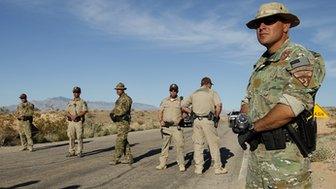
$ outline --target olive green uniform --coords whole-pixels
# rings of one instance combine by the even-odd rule
[[[248,85],[246,98],[243,101],[249,108],[248,114],[254,122],[262,118],[277,104],[284,104],[289,106],[297,117],[303,110],[312,110],[314,103],[314,97],[321,84],[325,73],[323,61],[318,63],[315,62],[315,58],[312,53],[300,45],[294,44],[287,40],[275,53],[271,55],[265,52],[256,64]],[[282,150],[276,150],[266,151],[264,144],[260,144],[256,150],[252,152],[249,161],[246,188],[311,188],[310,167],[310,162],[308,158],[303,158],[295,143],[291,142],[286,142],[286,148]],[[295,128],[298,128],[295,122],[290,124]]]
[[[160,165],[163,166],[167,163],[169,147],[173,139],[176,150],[177,156],[177,162],[180,167],[184,167],[184,156],[183,151],[184,143],[183,132],[179,125],[178,125],[182,118],[181,101],[179,97],[174,98],[168,97],[161,102],[160,107],[160,111],[162,111],[163,117],[163,121],[166,122],[171,122],[175,123],[171,126],[167,127],[162,126],[163,140],[162,149],[160,157]]]
[[[28,101],[24,103],[21,103],[17,106],[16,115],[19,120],[18,123],[19,128],[19,132],[21,143],[23,149],[27,149],[31,151],[33,150],[33,143],[31,129],[31,124],[32,124],[31,120],[27,120],[22,117],[32,117],[34,112],[34,105]]]
[[[130,145],[127,138],[128,133],[130,129],[130,116],[131,112],[132,100],[126,93],[124,93],[120,95],[115,104],[115,106],[111,113],[115,116],[119,117],[121,119],[116,122],[117,132],[117,136],[115,146],[115,152],[114,156],[113,161],[118,162],[123,155],[125,156],[126,160],[127,161],[131,163],[133,161],[133,157],[131,151]]]
[[[84,131],[83,127],[84,117],[80,118],[80,119],[73,121],[68,120],[68,125],[67,134],[69,138],[69,153],[70,155],[81,154],[83,149],[83,137]],[[88,111],[88,107],[86,102],[80,98],[78,98],[71,100],[68,104],[66,110],[68,114],[73,115],[73,116],[78,115],[82,112],[86,112]],[[77,150],[76,152],[75,145],[75,141],[77,137],[78,144],[77,146]]]

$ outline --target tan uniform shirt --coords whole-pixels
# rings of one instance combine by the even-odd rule
[[[72,115],[77,115],[81,113],[81,112],[88,111],[87,103],[83,100],[79,98],[80,99],[73,99],[69,102],[67,106],[66,111]]]
[[[163,99],[160,105],[160,111],[164,112],[163,113],[163,121],[166,122],[173,122],[176,124],[182,119],[181,102],[180,98],[178,97],[177,97],[174,99],[170,97],[166,97],[168,98]]]
[[[206,116],[211,112],[215,113],[215,106],[219,106],[221,104],[221,100],[217,92],[211,89],[209,89],[205,87],[201,87],[201,88],[195,91],[192,95],[185,99],[182,103],[183,107],[188,107],[192,105],[192,109],[194,113],[198,116]]]

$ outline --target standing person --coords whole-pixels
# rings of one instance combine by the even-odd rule
[[[22,148],[21,151],[28,150],[31,152],[33,151],[33,144],[31,128],[32,122],[33,122],[34,106],[32,103],[28,102],[26,94],[22,94],[18,97],[21,99],[21,103],[17,106],[16,115],[16,116],[19,121],[19,132],[21,143]]]
[[[116,123],[117,131],[117,136],[115,146],[115,153],[110,163],[111,165],[115,165],[121,163],[128,164],[132,164],[133,162],[133,157],[131,151],[130,145],[127,138],[128,133],[130,129],[131,113],[132,100],[125,92],[126,88],[127,89],[123,83],[118,83],[115,88],[116,92],[119,97],[115,103],[115,107],[113,109],[110,114],[112,121]],[[125,156],[124,157],[123,161],[119,159],[123,156]]]
[[[68,128],[67,132],[69,139],[69,151],[67,155],[67,157],[76,156],[77,154],[77,157],[82,157],[83,141],[83,132],[84,134],[83,124],[85,120],[85,115],[88,111],[87,103],[82,99],[80,97],[81,92],[81,88],[76,86],[72,90],[74,98],[68,103],[66,110],[68,122]],[[77,152],[75,149],[75,140],[77,136],[77,139],[78,143],[77,148]]]
[[[238,135],[238,142],[245,151],[247,142],[250,144],[251,155],[249,159],[246,188],[311,188],[311,179],[310,162],[309,158],[304,158],[308,155],[303,153],[306,145],[314,151],[314,140],[316,140],[316,123],[313,118],[314,97],[320,86],[325,74],[325,69],[323,61],[320,55],[316,53],[312,53],[302,46],[292,43],[289,37],[289,29],[300,24],[299,17],[289,12],[283,4],[274,2],[261,5],[261,6],[255,18],[246,24],[248,28],[255,29],[258,40],[261,45],[265,46],[267,50],[260,58],[255,65],[248,85],[246,98],[242,101],[241,112],[245,114],[246,118],[242,119],[244,123],[248,125],[249,130]],[[301,130],[309,131],[312,135],[307,135]],[[308,140],[302,140],[303,134]],[[303,125],[302,120],[306,121]]]
[[[192,95],[185,99],[182,106],[184,111],[195,116],[193,128],[193,134],[192,138],[194,143],[194,158],[196,166],[195,171],[196,174],[202,174],[204,161],[203,155],[204,143],[204,139],[206,140],[209,146],[212,159],[214,163],[215,174],[223,174],[228,173],[226,169],[222,167],[219,147],[220,143],[220,139],[217,132],[217,128],[220,114],[222,110],[222,104],[219,96],[216,91],[211,89],[213,84],[210,78],[204,77],[201,81],[201,88],[195,91]],[[192,112],[188,107],[192,106]]]
[[[166,169],[166,165],[168,157],[169,147],[173,139],[175,145],[177,156],[177,162],[179,166],[179,170],[182,172],[185,171],[185,166],[183,150],[184,144],[183,132],[179,125],[182,119],[182,112],[181,101],[178,95],[178,86],[175,84],[170,84],[169,90],[170,96],[163,99],[160,105],[159,117],[159,121],[161,126],[161,133],[163,137],[163,141],[160,158],[159,157],[160,163],[155,169],[161,170]]]

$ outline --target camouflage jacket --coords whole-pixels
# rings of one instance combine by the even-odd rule
[[[126,93],[123,93],[117,100],[115,103],[115,106],[111,113],[115,115],[116,116],[130,115],[131,112],[132,100]]]
[[[34,106],[33,104],[29,102],[24,102],[26,103],[20,103],[17,107],[16,111],[16,115],[17,117],[26,116],[33,116],[34,110]]]
[[[289,105],[296,116],[305,109],[310,110],[313,108],[315,95],[321,84],[325,74],[325,70],[324,63],[320,55],[317,59],[321,61],[316,63],[316,55],[299,45],[291,43],[289,38],[281,47],[278,51],[271,55],[266,52],[263,54],[254,66],[254,69],[249,81],[246,98],[242,102],[247,104],[249,108],[248,114],[252,119],[253,122],[263,117],[278,103]]]

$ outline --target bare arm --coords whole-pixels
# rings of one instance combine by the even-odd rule
[[[157,118],[159,118],[159,122],[162,127],[164,125],[163,116],[163,111],[165,110],[161,109],[160,109],[159,113],[159,117]]]
[[[85,111],[81,111],[78,115],[80,117],[85,116],[85,115],[88,111],[86,109]]]
[[[248,104],[242,104],[241,107],[240,112],[243,113],[247,113],[249,110]]]
[[[218,117],[220,116],[222,109],[222,103],[221,103],[215,106],[215,116]]]
[[[282,104],[278,104],[270,110],[264,117],[258,120],[254,123],[254,130],[258,132],[266,131],[271,130],[282,127],[283,126],[291,121],[295,116],[292,110],[289,106]]]
[[[191,109],[190,109],[186,107],[182,107],[182,111],[186,113],[191,114]]]

